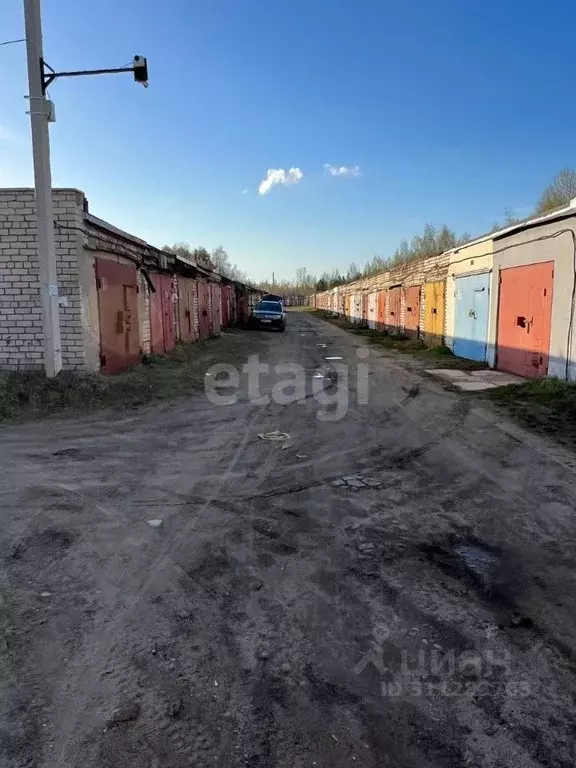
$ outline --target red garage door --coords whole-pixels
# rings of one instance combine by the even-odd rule
[[[98,298],[102,371],[109,373],[114,373],[129,368],[140,360],[140,351],[138,305],[138,285],[136,268],[103,259],[95,258]]]
[[[500,281],[497,350],[497,365],[499,369],[527,377],[546,376],[548,368],[554,269],[553,261],[500,270]]]
[[[389,319],[388,324],[389,328],[392,332],[396,332],[400,329],[401,317],[401,286],[389,288],[388,295],[388,305]]]

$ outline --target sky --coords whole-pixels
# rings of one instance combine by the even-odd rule
[[[50,127],[53,185],[84,190],[92,213],[158,246],[184,241],[211,249],[222,243],[233,261],[253,279],[292,277],[299,266],[317,274],[393,253],[401,240],[419,233],[428,221],[474,235],[487,231],[509,209],[520,217],[529,214],[546,184],[564,167],[576,167],[573,37],[576,5],[555,0],[545,6],[518,0],[484,0],[481,4],[454,0],[168,0],[100,0],[91,4],[70,0],[43,0],[44,58],[56,71],[124,66],[137,54],[148,57],[150,88],[135,84],[130,74],[56,80],[48,92],[56,107],[57,122]],[[33,184],[24,44],[0,46],[0,187],[29,186]],[[22,0],[1,0],[0,42],[24,36]]]

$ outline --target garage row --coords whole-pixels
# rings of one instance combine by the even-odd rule
[[[570,205],[497,231],[441,254],[316,294],[311,298],[316,307],[332,311],[374,329],[421,339],[429,346],[446,345],[458,356],[485,363],[490,366],[525,377],[554,376],[565,379],[576,379],[576,361],[574,357],[574,301],[576,290],[576,199]]]
[[[257,300],[259,294],[248,286],[225,278],[212,271],[190,263],[177,263],[185,274],[155,272],[121,258],[96,257],[94,263],[97,315],[97,328],[93,329],[97,337],[100,369],[107,373],[115,373],[129,368],[150,354],[166,354],[179,343],[199,341],[219,335],[222,328],[247,323],[252,304]]]

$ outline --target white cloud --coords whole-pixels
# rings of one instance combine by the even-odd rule
[[[343,166],[338,167],[330,164],[324,164],[324,169],[326,174],[334,177],[345,176],[349,176],[358,177],[362,174],[359,165],[349,167]]]
[[[293,167],[288,170],[280,169],[268,169],[265,179],[262,180],[258,188],[258,191],[261,196],[268,194],[274,186],[281,184],[282,185],[290,185],[297,184],[303,177],[303,172],[298,168]]]

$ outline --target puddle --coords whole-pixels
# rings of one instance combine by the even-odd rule
[[[472,573],[481,581],[487,590],[491,590],[494,576],[499,566],[500,562],[498,557],[484,548],[478,545],[466,544],[455,548],[455,553],[463,560],[466,567]]]

